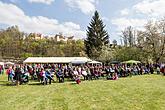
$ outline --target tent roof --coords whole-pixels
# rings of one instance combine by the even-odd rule
[[[94,60],[87,63],[91,64],[102,64],[102,62],[94,61]]]
[[[86,62],[91,61],[91,60],[85,57],[31,57],[27,58],[24,62],[25,63],[69,63],[75,60],[83,61]]]
[[[0,62],[0,65],[4,65],[4,62]]]
[[[15,64],[12,62],[7,62],[4,64],[13,65]]]
[[[88,61],[80,60],[74,60],[69,63],[76,64],[84,64]]]
[[[122,62],[125,63],[132,64],[133,63],[137,64],[138,63],[142,63],[140,61],[130,60],[128,61]]]

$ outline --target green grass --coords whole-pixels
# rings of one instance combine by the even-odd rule
[[[60,83],[54,83],[51,85],[44,86],[40,85],[36,82],[32,82],[27,85],[22,85],[17,87],[15,86],[7,86],[6,76],[0,76],[0,110],[165,110],[165,77],[160,75],[145,75],[141,76],[137,76],[125,78],[121,78],[115,81],[106,80],[84,81],[79,85],[75,84],[72,82],[66,82],[62,84]]]

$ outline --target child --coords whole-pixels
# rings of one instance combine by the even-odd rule
[[[80,73],[79,75],[78,71],[76,71],[75,67],[73,73],[74,74],[74,78],[77,84],[80,84],[81,80],[80,79]]]
[[[115,71],[113,78],[113,80],[117,80],[118,78],[118,76],[116,72]]]
[[[118,78],[118,76],[116,72],[114,73],[113,74],[111,78],[111,76],[107,77],[107,80],[117,80]]]

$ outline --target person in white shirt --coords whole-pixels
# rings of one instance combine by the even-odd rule
[[[77,84],[80,84],[81,80],[80,81],[80,76],[81,76],[76,69],[75,67],[73,70],[74,78]]]
[[[82,74],[84,78],[84,80],[88,80],[87,73],[85,69],[86,68],[82,68]]]

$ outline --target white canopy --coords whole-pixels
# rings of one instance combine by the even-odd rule
[[[15,64],[11,62],[7,62],[5,64],[9,65],[13,65]]]
[[[5,62],[0,62],[0,66],[1,64],[3,67],[4,63]]]
[[[96,61],[93,60],[93,61],[87,63],[92,64],[102,64],[102,62]]]
[[[91,61],[91,60],[85,57],[30,57],[28,58],[23,62],[27,64],[28,63],[71,63],[73,61],[77,60],[87,62]]]
[[[74,60],[69,63],[76,64],[84,64],[88,61],[80,60]]]

